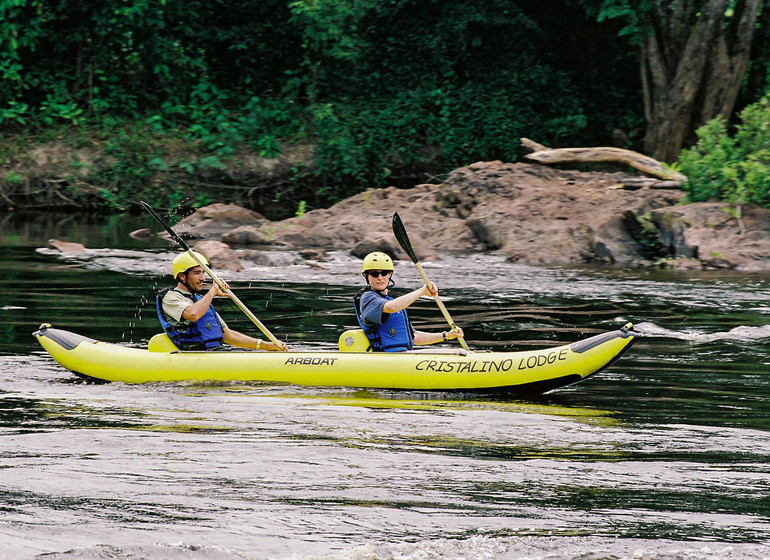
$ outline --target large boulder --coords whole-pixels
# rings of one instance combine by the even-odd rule
[[[539,165],[484,162],[455,170],[438,191],[440,212],[445,215],[463,217],[474,238],[483,248],[504,254],[512,261],[546,264],[561,264],[591,262],[634,264],[640,260],[639,246],[623,224],[623,213],[647,206],[667,205],[679,201],[680,193],[660,190],[649,190],[643,193],[622,188],[624,174],[557,170]]]
[[[735,208],[723,203],[695,203],[686,205],[656,209],[650,213],[650,222],[655,228],[663,250],[673,259],[682,258],[696,259],[706,268],[731,268],[747,271],[770,270],[770,211],[754,205],[743,207],[739,221]]]
[[[221,237],[222,242],[234,246],[267,245],[272,244],[273,239],[257,227],[252,225],[245,225],[236,228],[223,234]]]
[[[311,211],[299,217],[257,226],[256,231],[268,238],[276,245],[298,248],[321,248],[327,250],[354,250],[358,254],[374,250],[384,250],[397,259],[407,259],[392,232],[391,220],[394,212],[398,211],[406,225],[412,243],[419,257],[428,260],[436,257],[437,251],[472,251],[481,247],[461,218],[436,215],[435,206],[437,185],[419,185],[409,190],[393,188],[371,189],[353,196],[329,208]]]
[[[237,272],[244,269],[237,254],[226,244],[219,241],[211,240],[197,242],[194,247],[195,251],[199,252],[205,256],[209,262],[210,266],[215,272],[218,270],[224,270]]]
[[[257,212],[232,204],[220,204],[216,203],[199,209],[179,222],[173,229],[178,234],[184,238],[217,238],[230,231],[241,226],[254,226],[264,222],[265,218]]]
[[[441,185],[425,184],[408,189],[387,188],[366,190],[328,208],[310,211],[299,217],[271,222],[252,212],[229,205],[214,205],[200,210],[190,217],[189,235],[212,237],[232,245],[268,245],[296,249],[346,250],[359,257],[373,250],[387,251],[395,258],[406,259],[391,230],[392,213],[400,214],[419,259],[434,260],[447,253],[495,252],[517,262],[539,264],[603,263],[630,266],[649,265],[661,259],[679,260],[705,267],[722,266],[747,270],[770,269],[770,212],[754,206],[745,207],[742,223],[745,229],[724,204],[682,204],[684,193],[676,188],[629,187],[636,178],[627,174],[553,169],[539,164],[492,162],[479,162],[453,171]]]

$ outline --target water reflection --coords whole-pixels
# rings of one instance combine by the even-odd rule
[[[132,231],[144,228],[156,229],[156,224],[151,216],[142,214],[132,215],[107,215],[71,213],[64,214],[51,212],[12,211],[0,216],[0,245],[8,247],[45,247],[50,239],[83,244],[87,247],[131,248],[136,247],[146,248],[150,244],[166,245],[162,242],[134,239],[129,235]]]

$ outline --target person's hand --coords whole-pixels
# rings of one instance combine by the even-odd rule
[[[269,351],[280,351],[285,352],[289,351],[288,346],[285,342],[279,340],[277,345],[271,341],[267,341],[261,342],[260,348]]]
[[[229,293],[230,287],[226,282],[222,281],[222,287],[218,282],[214,282],[212,289],[214,289],[214,297],[229,297]]]
[[[230,287],[228,283],[220,279],[221,284],[221,286],[219,282],[215,282],[215,284],[218,288],[218,289],[222,294],[226,294],[230,289]]]
[[[424,287],[423,291],[423,295],[430,297],[436,297],[438,294],[438,289],[435,283],[431,282],[429,286],[427,283]]]
[[[458,326],[455,326],[452,330],[448,332],[446,337],[448,341],[449,340],[460,338],[464,338],[464,334],[462,328]]]

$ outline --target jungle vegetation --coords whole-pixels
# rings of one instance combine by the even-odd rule
[[[769,182],[766,158],[739,151],[741,118],[765,118],[766,109],[743,114],[767,92],[770,60],[770,10],[762,0],[486,0],[27,0],[0,0],[0,204],[6,207],[71,206],[121,210],[143,198],[164,208],[233,199],[259,210],[272,204],[274,214],[330,204],[369,187],[408,186],[437,179],[458,166],[481,160],[517,160],[522,136],[553,147],[611,145],[637,150],[675,166],[684,148],[684,166],[706,159],[749,182],[761,166],[762,181]],[[271,184],[244,171],[244,157],[275,158],[297,146],[309,146],[309,157],[291,167],[289,177]],[[35,149],[57,149],[67,163],[55,178],[34,174]],[[692,188],[692,197],[735,197],[739,185],[722,192],[713,186],[713,169],[699,170],[706,178]],[[731,143],[730,155],[716,161],[708,144]]]

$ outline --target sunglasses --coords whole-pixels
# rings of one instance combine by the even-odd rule
[[[380,276],[384,277],[392,273],[392,271],[380,270],[371,270],[367,272],[367,274],[372,277],[380,277]]]

